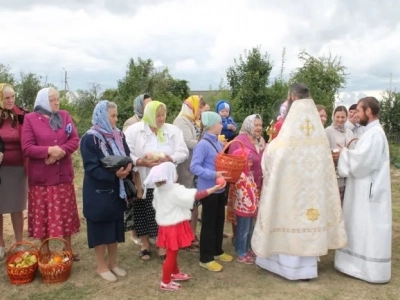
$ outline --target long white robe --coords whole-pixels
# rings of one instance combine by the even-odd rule
[[[257,256],[257,265],[291,280],[317,278],[317,256],[328,254],[328,249],[336,249],[344,247],[347,241],[341,209],[339,193],[335,171],[328,140],[314,103],[312,99],[302,99],[294,102],[277,137],[269,144],[263,156],[262,169],[264,178],[257,219],[252,239],[252,248]]]
[[[351,276],[373,283],[385,283],[390,281],[391,273],[392,212],[391,199],[390,164],[388,142],[379,121],[369,123],[365,132],[357,143],[354,150],[343,149],[338,162],[338,169],[340,176],[347,177],[346,188],[343,207],[343,212],[348,238],[348,246],[335,252],[335,268],[339,271]]]

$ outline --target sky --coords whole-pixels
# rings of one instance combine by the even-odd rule
[[[285,77],[301,65],[297,56],[302,49],[315,56],[332,54],[340,57],[342,62],[347,68],[348,78],[346,88],[339,92],[342,103],[350,105],[366,94],[380,97],[382,92],[390,87],[390,74],[392,74],[392,89],[400,90],[400,0],[310,0],[306,1],[276,0],[175,0],[71,0],[65,1],[43,0],[0,0],[0,25],[2,29],[2,42],[0,48],[0,62],[11,67],[13,72],[17,74],[21,71],[34,72],[63,89],[64,85],[64,69],[67,70],[68,83],[71,90],[86,89],[93,83],[99,84],[103,89],[116,87],[117,80],[123,78],[130,58],[152,59],[157,68],[168,67],[174,78],[189,80],[191,90],[208,90],[210,86],[217,88],[227,69],[243,51],[260,45],[262,52],[268,52],[273,63],[272,78],[280,73],[282,48],[286,47]]]

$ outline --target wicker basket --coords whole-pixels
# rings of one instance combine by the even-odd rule
[[[69,279],[71,273],[73,261],[73,255],[71,251],[51,251],[46,253],[42,253],[43,246],[51,240],[57,240],[64,243],[64,248],[69,245],[64,239],[58,238],[49,238],[42,242],[39,252],[39,271],[42,277],[43,283],[49,283],[51,284],[64,282]],[[62,262],[55,262],[53,261],[55,257],[60,257],[62,260]]]
[[[239,179],[242,173],[245,169],[247,161],[244,144],[238,140],[233,140],[227,143],[224,148],[222,152],[217,155],[215,163],[216,163],[216,171],[226,171],[223,177],[227,177],[226,181],[230,183],[236,183]],[[226,154],[225,152],[228,148],[234,142],[240,143],[242,150],[242,155],[238,156],[239,155]]]
[[[34,280],[38,266],[39,251],[35,244],[26,241],[22,241],[14,244],[10,247],[7,253],[6,265],[7,269],[7,273],[9,277],[11,283],[17,285],[26,284],[31,282]],[[11,265],[17,257],[22,257],[26,252],[30,255],[35,255],[37,259],[35,263],[29,266],[21,267],[15,267]],[[20,248],[17,251],[16,247]]]

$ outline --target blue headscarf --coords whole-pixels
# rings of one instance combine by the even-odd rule
[[[108,110],[107,106],[109,102],[108,100],[101,100],[96,106],[93,112],[92,123],[93,125],[91,129],[87,131],[87,134],[95,135],[100,141],[100,148],[105,156],[115,155],[126,156],[125,150],[123,145],[123,141],[122,134],[120,130],[116,128],[112,128],[108,118]],[[122,199],[126,199],[126,194],[123,181],[124,180],[120,179],[120,190],[119,195]],[[111,154],[109,153],[107,147],[107,143],[111,148],[113,153]]]

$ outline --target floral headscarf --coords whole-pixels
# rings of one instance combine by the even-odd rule
[[[143,116],[142,121],[147,124],[152,128],[157,130],[157,137],[160,142],[164,143],[166,141],[165,140],[162,128],[158,128],[157,126],[156,117],[157,111],[161,105],[162,106],[166,109],[166,105],[163,102],[155,101],[154,100],[149,103],[145,107]]]
[[[135,115],[136,115],[141,119],[143,118],[144,108],[144,107],[143,103],[145,99],[150,98],[150,95],[148,94],[141,94],[135,98],[133,106]]]
[[[105,156],[116,155],[122,156],[126,156],[125,149],[124,150],[122,135],[120,130],[116,128],[112,128],[108,118],[108,110],[107,106],[109,102],[108,100],[101,100],[96,106],[93,112],[92,123],[93,125],[91,129],[87,131],[87,133],[95,136],[101,141],[100,148]],[[120,191],[119,195],[122,199],[126,199],[126,194],[123,181],[124,180],[120,179]],[[110,154],[107,149],[107,143],[111,148],[113,153]]]
[[[255,120],[258,119],[262,120],[261,116],[258,114],[254,114],[245,118],[245,119],[240,130],[240,134],[247,134],[253,137],[254,141],[254,145],[256,146],[257,151],[262,151],[265,147],[265,142],[263,138],[261,137],[257,137],[254,135],[255,125]]]

